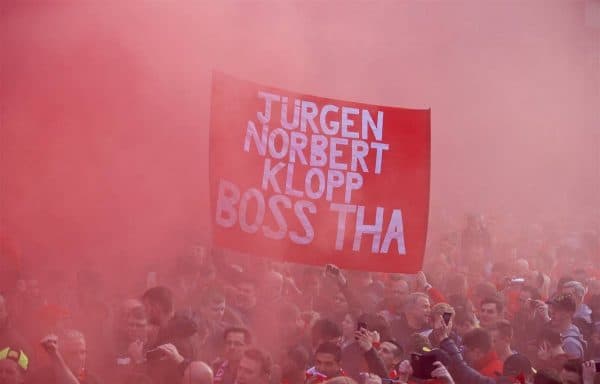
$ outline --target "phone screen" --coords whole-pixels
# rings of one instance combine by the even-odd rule
[[[442,315],[444,321],[447,327],[449,325],[452,315],[452,313],[446,312]]]

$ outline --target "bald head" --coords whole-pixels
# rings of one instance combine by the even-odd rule
[[[196,361],[189,364],[189,366],[185,369],[184,374],[182,381],[182,384],[213,384],[213,374],[212,370],[208,365],[203,362]]]

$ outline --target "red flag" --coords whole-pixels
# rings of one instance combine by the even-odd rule
[[[320,265],[331,262],[344,268],[391,272],[415,272],[421,269],[425,247],[428,214],[430,167],[430,111],[387,107],[318,97],[260,85],[215,72],[213,80],[210,130],[210,175],[214,245],[250,254],[295,262]]]

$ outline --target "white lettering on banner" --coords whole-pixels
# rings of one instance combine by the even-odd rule
[[[278,204],[281,203],[284,207],[289,209],[292,206],[290,198],[284,195],[277,195],[269,199],[269,207],[273,215],[273,216],[279,227],[277,230],[272,230],[269,226],[263,225],[263,232],[266,237],[276,240],[284,239],[287,231],[287,223],[280,210]]]
[[[258,98],[265,98],[265,113],[257,112],[257,116],[258,120],[264,124],[270,121],[271,117],[272,102],[280,100],[280,96],[266,92],[260,91],[258,93]]]
[[[265,237],[277,240],[285,238],[286,233],[292,242],[302,245],[309,244],[314,238],[314,229],[307,214],[316,214],[317,210],[313,201],[299,200],[293,204],[293,211],[304,232],[303,234],[290,229],[281,210],[290,210],[292,206],[291,199],[285,195],[277,194],[270,197],[266,201],[261,191],[253,187],[241,194],[239,187],[231,182],[221,179],[219,183],[217,200],[216,223],[225,228],[230,228],[239,224],[241,230],[251,234],[256,233],[260,228]],[[277,229],[263,224],[267,215],[275,220]],[[254,205],[256,212],[253,218],[248,218],[249,205]]]
[[[220,180],[217,199],[216,224],[228,229],[237,225],[244,233],[254,234],[260,231],[267,239],[282,240],[288,237],[294,244],[309,245],[317,234],[310,218],[318,214],[317,200],[329,202],[329,211],[324,213],[337,219],[335,250],[344,251],[346,232],[353,233],[351,252],[360,252],[365,238],[372,241],[368,247],[373,254],[393,252],[402,255],[406,254],[402,210],[379,206],[372,208],[362,198],[370,196],[361,191],[365,184],[364,174],[380,175],[385,166],[384,158],[391,148],[384,140],[384,111],[328,103],[322,104],[302,98],[284,96],[271,91],[258,91],[258,99],[264,101],[263,110],[256,113],[257,121],[248,120],[243,143],[244,153],[255,153],[264,158],[260,189],[246,187],[242,190],[230,181]],[[296,224],[289,222],[291,216],[297,218]]]
[[[404,236],[402,214],[400,210],[394,209],[391,216],[383,243],[380,244],[383,227],[385,209],[378,206],[376,210],[375,225],[369,225],[365,224],[364,215],[365,206],[333,203],[330,206],[330,210],[338,213],[337,232],[335,246],[335,250],[342,250],[345,238],[347,215],[356,212],[356,219],[352,250],[359,251],[361,247],[362,239],[363,234],[373,235],[373,241],[371,247],[371,253],[388,253],[392,241],[397,240],[397,246],[398,254],[402,255],[406,254],[406,250]]]
[[[259,190],[254,188],[245,191],[240,200],[239,213],[239,222],[242,230],[249,233],[253,233],[257,232],[260,227],[260,224],[263,222],[265,213],[265,205],[264,198]],[[248,203],[253,197],[256,201],[257,207],[256,211],[256,215],[254,219],[253,223],[249,223],[247,216],[248,207]]]
[[[357,210],[355,205],[342,204],[332,203],[330,206],[330,210],[338,213],[337,232],[336,236],[335,249],[338,250],[342,250],[343,248],[346,228],[346,219],[348,213],[353,213]]]

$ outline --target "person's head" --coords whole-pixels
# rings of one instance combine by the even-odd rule
[[[125,320],[126,324],[125,325],[127,340],[129,342],[133,342],[137,340],[146,341],[148,336],[148,319],[146,315],[144,306],[140,305],[132,308],[127,314]]]
[[[265,352],[255,348],[252,348],[245,351],[238,367],[236,382],[238,384],[268,384],[270,380],[272,361],[270,356]]]
[[[547,360],[558,354],[562,354],[564,352],[562,349],[562,339],[560,335],[560,332],[552,328],[544,327],[539,333],[537,339],[537,349],[538,347],[537,355],[538,359],[543,360]]]
[[[409,286],[407,282],[402,279],[397,278],[388,280],[385,284],[384,294],[384,298],[387,304],[395,309],[402,309],[408,297],[409,293]]]
[[[464,349],[465,349],[464,354],[465,358],[470,365],[476,365],[489,353],[492,348],[492,342],[490,334],[487,330],[480,328],[476,328],[466,334],[463,339]]]
[[[342,331],[339,325],[335,322],[327,318],[323,318],[316,321],[313,326],[311,330],[311,338],[313,347],[315,348],[324,343],[328,342],[338,344],[342,336]]]
[[[583,302],[586,292],[586,290],[583,284],[577,281],[570,281],[563,284],[562,289],[562,294],[567,295],[571,295],[575,300],[578,306]]]
[[[11,359],[3,358],[5,359],[0,359],[0,384],[21,384],[24,382],[23,373],[17,362]]]
[[[199,361],[193,361],[185,368],[182,379],[181,384],[212,384],[214,377],[212,369],[208,365],[203,362]]]
[[[257,285],[256,281],[250,278],[242,278],[238,280],[235,286],[236,290],[235,302],[236,306],[244,310],[250,310],[254,308],[257,304],[257,300],[256,293]]]
[[[282,362],[282,378],[290,378],[296,376],[304,376],[305,371],[308,367],[309,359],[309,354],[304,347],[300,346],[295,346],[287,350]]]
[[[67,330],[59,339],[59,349],[67,365],[73,374],[77,375],[86,369],[87,349],[86,342],[83,334],[76,330]]]
[[[434,329],[439,328],[444,320],[444,314],[450,314],[450,320],[447,325],[450,330],[452,329],[456,313],[453,307],[446,303],[437,303],[432,307],[431,312],[432,325]]]
[[[483,300],[489,297],[495,297],[498,293],[497,289],[492,283],[488,282],[481,282],[474,287],[472,297],[474,306],[479,309]]]
[[[148,317],[149,322],[154,325],[160,326],[164,326],[167,321],[173,316],[174,311],[173,296],[172,292],[169,288],[162,286],[158,286],[149,289],[143,294],[142,298]]]
[[[533,382],[535,384],[562,384],[562,381],[559,375],[553,370],[540,370],[535,374]]]
[[[329,378],[331,378],[339,375],[341,370],[341,348],[336,344],[327,342],[318,346],[316,350],[314,359],[315,363],[315,369]]]
[[[418,292],[414,292],[409,295],[406,303],[405,310],[406,317],[414,323],[419,327],[423,327],[429,323],[431,311],[431,306],[430,301],[428,295]]]
[[[224,332],[224,356],[227,360],[235,362],[239,362],[242,357],[244,352],[248,346],[252,343],[250,330],[242,327],[229,327]]]
[[[552,320],[552,324],[558,327],[563,328],[567,326],[572,323],[572,318],[577,308],[577,304],[574,298],[570,295],[559,295],[551,300],[549,303],[549,314]]]
[[[582,366],[583,362],[578,359],[569,360],[565,362],[560,373],[560,377],[563,384],[583,384],[582,375],[582,370],[583,370]]]
[[[355,332],[357,327],[357,323],[356,318],[353,314],[352,312],[348,312],[344,317],[341,323],[341,327],[344,338],[348,339],[352,338]]]
[[[502,302],[499,298],[495,297],[490,297],[482,300],[481,302],[479,314],[480,325],[484,328],[488,328],[492,327],[495,323],[503,318],[504,307]]]
[[[540,300],[541,296],[539,292],[536,288],[529,286],[523,286],[519,292],[519,311],[524,312],[529,312],[533,311],[533,307],[531,305],[531,300]]]
[[[454,324],[454,328],[458,334],[462,337],[469,332],[477,327],[477,320],[473,312],[465,311],[461,311],[456,313],[453,320]]]
[[[350,310],[346,297],[341,291],[336,291],[333,297],[333,306],[332,310],[337,314],[341,314],[346,313]]]
[[[495,349],[498,354],[510,347],[512,342],[513,334],[513,328],[511,324],[508,320],[499,320],[489,329],[492,341],[493,348]]]
[[[386,367],[387,370],[390,371],[395,367],[402,361],[403,353],[403,349],[399,344],[392,340],[388,340],[381,343],[378,350],[379,357],[380,357]]]
[[[503,376],[508,377],[517,377],[523,375],[525,378],[526,383],[531,383],[535,372],[532,366],[531,362],[526,356],[522,354],[516,353],[508,357],[504,363],[503,370]]]
[[[210,322],[217,322],[222,320],[226,309],[226,299],[224,291],[219,286],[208,286],[201,297],[200,305],[200,309],[199,311],[202,317]]]

